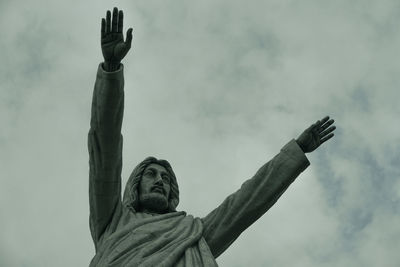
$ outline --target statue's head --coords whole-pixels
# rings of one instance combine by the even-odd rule
[[[176,208],[179,202],[179,190],[175,175],[169,162],[165,160],[160,160],[153,157],[148,157],[135,167],[126,185],[123,202],[124,205],[136,211],[143,211],[145,210],[157,213],[163,213],[176,211]]]

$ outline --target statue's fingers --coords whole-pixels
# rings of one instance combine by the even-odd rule
[[[328,116],[324,117],[324,118],[319,121],[321,121],[321,125],[322,125],[328,121],[329,120],[329,116]]]
[[[323,126],[329,125],[328,126],[332,124],[334,121],[333,119],[329,119],[328,121],[324,122]]]
[[[324,131],[320,133],[320,136],[323,137],[334,131],[336,128],[335,126],[332,126],[330,127]]]
[[[114,6],[113,12],[112,23],[111,32],[115,33],[116,32],[117,32],[118,15],[118,9],[115,7]]]
[[[111,12],[108,10],[106,14],[106,31],[104,32],[109,33],[111,32]]]
[[[322,119],[317,121],[316,125],[315,123],[316,127],[314,128],[316,128],[318,132],[320,132],[320,128],[329,118],[329,116],[327,116]]]
[[[335,120],[331,119],[329,120],[324,124],[320,127],[319,131],[322,132],[326,129],[335,122],[333,121]]]
[[[118,22],[118,27],[117,31],[118,33],[122,33],[123,29],[123,11],[121,10],[119,11]]]
[[[105,35],[105,26],[106,22],[104,18],[102,18],[101,23],[101,37],[102,39]]]
[[[331,133],[326,136],[320,139],[320,144],[321,144],[332,138],[334,135],[334,133]]]
[[[126,35],[125,45],[129,48],[131,47],[132,37],[133,37],[132,33],[133,29],[131,28],[129,28]]]

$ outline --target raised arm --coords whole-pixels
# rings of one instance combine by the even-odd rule
[[[128,29],[126,41],[124,43],[122,34],[123,24],[123,13],[114,7],[112,22],[111,19],[111,12],[107,10],[106,19],[103,18],[101,24],[101,45],[104,58],[104,63],[99,65],[97,73],[92,102],[90,129],[88,136],[89,164],[90,168],[89,173],[89,193],[90,215],[90,226],[92,237],[96,246],[101,236],[110,222],[121,201],[121,180],[122,158],[122,140],[121,129],[123,116],[124,100],[124,87],[123,68],[121,61],[130,49],[132,38],[132,29]]]
[[[226,198],[222,204],[205,217],[202,220],[204,228],[203,235],[209,246],[214,256],[217,257],[227,249],[236,239],[241,233],[265,213],[279,198],[296,178],[310,164],[304,153],[313,151],[323,143],[332,137],[335,126],[331,126],[334,122],[327,117],[307,128],[296,140],[292,140],[282,148],[280,152],[271,160],[262,166],[252,178],[243,183],[240,189]]]

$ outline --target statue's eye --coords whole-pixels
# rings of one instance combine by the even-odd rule
[[[147,170],[145,174],[148,175],[154,176],[152,175],[154,175],[154,171],[150,169],[148,170]]]
[[[162,179],[168,181],[170,180],[168,175],[167,174],[163,174],[165,175],[162,175]]]

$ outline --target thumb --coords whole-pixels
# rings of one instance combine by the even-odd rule
[[[133,29],[131,28],[129,28],[126,35],[127,36],[126,39],[125,44],[129,47],[131,47],[132,37],[133,37],[132,34]]]

